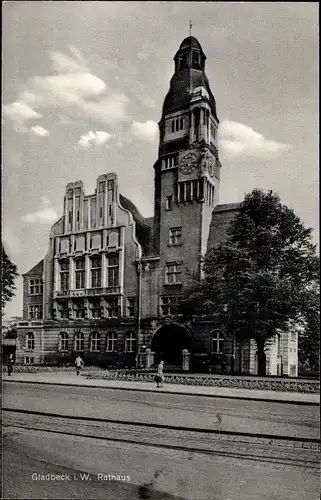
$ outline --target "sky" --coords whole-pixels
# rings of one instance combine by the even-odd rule
[[[114,171],[118,176],[120,192],[131,199],[145,217],[153,216],[153,167],[158,151],[158,126],[162,106],[174,68],[173,58],[182,40],[189,35],[189,22],[193,24],[192,33],[199,41],[207,57],[206,72],[216,101],[219,120],[219,151],[221,163],[220,203],[239,202],[254,188],[271,189],[279,194],[283,203],[293,209],[306,226],[314,229],[314,241],[318,245],[319,211],[318,62],[318,3],[283,2],[119,2],[73,1],[27,2],[2,2],[3,106],[2,110],[3,218],[2,238],[9,257],[18,267],[20,275],[32,268],[46,254],[51,225],[62,215],[65,186],[70,181],[83,180],[86,194],[93,193],[97,176]],[[21,275],[17,281],[16,297],[5,307],[6,317],[22,315],[22,279]]]

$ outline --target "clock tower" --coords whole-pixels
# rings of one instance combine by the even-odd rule
[[[155,175],[155,204],[154,247],[159,254],[161,268],[173,264],[172,269],[179,269],[182,284],[186,284],[188,279],[186,270],[195,271],[199,269],[199,258],[206,253],[209,230],[214,207],[218,204],[220,165],[217,146],[217,134],[219,121],[216,112],[216,104],[205,71],[205,63],[206,57],[196,37],[188,36],[181,44],[174,58],[175,70],[170,82],[170,88],[165,98],[159,124],[160,138],[158,159],[154,165]],[[171,277],[167,277],[167,284],[171,284]]]

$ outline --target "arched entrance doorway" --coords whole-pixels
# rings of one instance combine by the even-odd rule
[[[172,324],[164,325],[157,330],[152,340],[151,349],[155,354],[155,363],[159,363],[160,360],[163,360],[166,367],[172,367],[181,368],[182,364],[182,352],[184,348],[191,352],[193,345],[193,339],[191,333],[183,326],[174,323]]]

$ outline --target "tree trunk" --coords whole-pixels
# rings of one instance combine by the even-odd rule
[[[261,340],[256,340],[257,346],[257,351],[258,359],[257,357],[258,365],[258,369],[257,367],[258,375],[259,376],[265,376],[266,374],[266,356],[264,348],[265,348],[265,341],[260,339]]]

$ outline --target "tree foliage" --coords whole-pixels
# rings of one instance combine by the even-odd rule
[[[12,263],[7,254],[2,244],[2,286],[1,293],[2,291],[1,299],[2,313],[3,315],[4,308],[6,303],[11,300],[14,295],[15,288],[15,280],[18,276],[17,267],[14,263]]]
[[[256,189],[251,193],[246,195],[240,206],[239,212],[229,229],[226,241],[215,248],[209,249],[203,263],[204,278],[195,282],[185,292],[176,311],[184,316],[193,315],[209,315],[220,324],[225,326],[238,340],[253,339],[257,342],[258,353],[259,374],[265,374],[265,356],[264,352],[267,341],[273,337],[277,331],[286,329],[290,321],[300,321],[308,316],[317,285],[319,273],[319,259],[316,255],[315,248],[311,240],[312,229],[305,227],[291,209],[282,204],[277,194]]]

